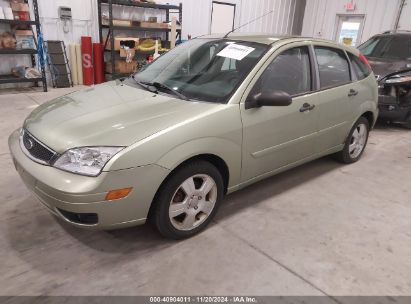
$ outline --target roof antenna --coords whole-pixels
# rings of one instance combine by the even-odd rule
[[[259,17],[252,20],[228,32],[223,38],[227,38],[230,34],[241,28],[254,22],[259,20],[268,15],[274,12],[274,10],[272,10],[264,14]]]

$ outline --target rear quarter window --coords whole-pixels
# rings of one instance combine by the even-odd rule
[[[369,76],[371,72],[367,65],[363,62],[360,59],[360,58],[355,55],[351,53],[348,53],[348,55],[352,64],[354,74],[355,74],[358,80],[360,80],[364,79]]]
[[[315,46],[315,52],[317,60],[320,77],[321,89],[334,87],[346,84],[351,82],[350,70],[349,63],[345,54],[343,50],[326,47]]]

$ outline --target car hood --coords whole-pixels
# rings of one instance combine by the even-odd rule
[[[105,84],[96,86],[61,97],[41,105],[32,112],[24,123],[24,128],[39,140],[57,152],[61,153],[71,148],[86,146],[129,146],[136,142],[167,128],[204,114],[208,111],[222,105],[210,103],[186,101],[152,93],[117,81],[113,81]]]
[[[377,79],[381,79],[390,74],[400,72],[403,70],[406,70],[411,68],[411,61],[394,59],[378,58],[372,58],[370,57],[366,59],[368,59],[371,66],[375,75],[376,75]]]

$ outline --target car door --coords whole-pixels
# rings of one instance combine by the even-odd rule
[[[292,44],[279,49],[262,67],[245,93],[244,99],[240,105],[243,124],[243,143],[242,182],[268,174],[290,164],[307,159],[315,153],[315,140],[317,133],[318,113],[316,109],[318,102],[318,94],[313,92],[315,84],[315,74],[312,69],[313,54],[308,45],[300,44]],[[291,95],[292,99],[291,105],[285,106],[269,106],[247,109],[246,105],[252,96],[261,93],[268,93],[273,91],[283,91]]]
[[[317,62],[319,78],[320,89],[318,109],[319,131],[317,145],[317,153],[323,153],[335,149],[343,144],[350,129],[353,121],[352,99],[358,94],[352,81],[352,77],[350,71],[350,65],[346,54],[344,50],[326,44],[322,45],[314,45],[315,58]]]

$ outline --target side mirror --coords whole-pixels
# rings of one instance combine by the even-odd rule
[[[245,104],[245,109],[258,108],[256,107],[267,106],[288,106],[292,103],[292,99],[290,95],[287,93],[283,91],[271,91],[273,92],[265,93],[259,93],[255,95],[248,98]]]

